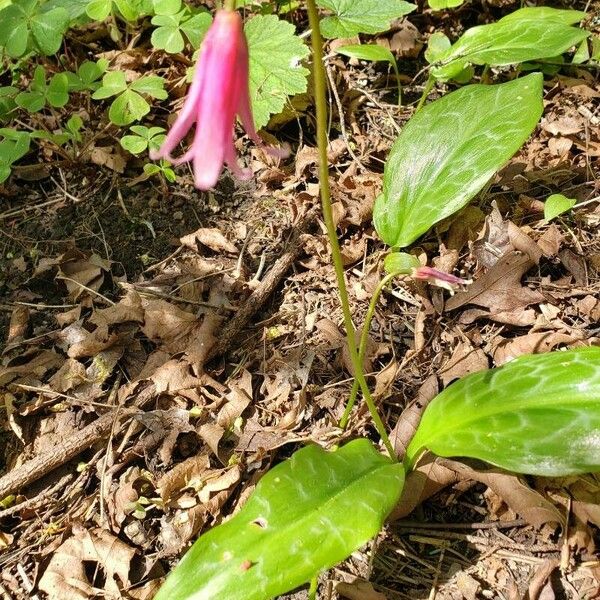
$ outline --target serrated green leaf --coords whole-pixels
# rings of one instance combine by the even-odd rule
[[[30,26],[34,42],[42,54],[49,56],[55,54],[59,49],[62,43],[63,37],[69,25],[70,19],[68,11],[64,8],[58,7],[48,11],[35,15],[30,21]]]
[[[138,93],[130,89],[128,89],[116,98],[110,106],[108,115],[111,122],[120,126],[128,125],[133,122],[140,119],[150,111],[150,106],[146,100]]]
[[[162,77],[154,75],[150,75],[141,77],[130,84],[130,89],[157,99],[165,99],[169,96],[164,87],[165,81]]]
[[[575,199],[568,198],[561,194],[553,194],[549,196],[544,204],[544,218],[547,222],[570,210],[577,204]]]
[[[334,16],[324,18],[321,22],[321,33],[326,38],[347,38],[362,33],[373,34],[388,30],[392,20],[405,16],[416,9],[415,5],[403,0],[318,0],[317,4],[323,8],[328,9],[334,12]]]
[[[305,447],[267,473],[259,482],[254,492],[240,511],[232,519],[208,532],[197,541],[166,581],[154,600],[265,600],[286,592],[306,582],[323,570],[331,567],[348,556],[378,532],[385,518],[399,498],[404,478],[403,466],[379,454],[367,439],[353,441],[334,452],[326,452],[317,446]]]
[[[600,347],[591,347],[536,355],[522,356],[499,368],[472,374],[449,386],[429,404],[406,455],[412,463],[425,448],[441,456],[459,456],[481,459],[511,471],[535,475],[559,476],[600,470]]]
[[[373,218],[376,229],[383,241],[393,247],[406,247],[436,223],[460,210],[477,194],[497,170],[501,168],[521,146],[535,127],[542,113],[543,76],[539,73],[534,74],[500,85],[469,85],[428,104],[409,121],[394,144],[385,166],[383,192],[375,202]]]
[[[440,80],[452,78],[456,72],[465,68],[468,64],[498,66],[513,64],[557,56],[578,44],[590,34],[586,31],[570,26],[568,22],[576,22],[584,13],[541,7],[520,9],[494,23],[471,28],[438,59],[444,65],[431,69],[431,75]]]
[[[96,90],[92,96],[93,99],[98,100],[105,99],[121,93],[127,89],[127,85],[125,73],[120,71],[112,71],[107,73],[103,76],[102,85],[103,86]]]
[[[294,26],[272,15],[258,15],[246,22],[245,29],[249,50],[249,83],[251,100],[256,127],[260,128],[267,125],[270,115],[282,112],[288,96],[305,92],[307,88],[307,76],[309,71],[300,64],[309,54],[308,47],[294,33]]]

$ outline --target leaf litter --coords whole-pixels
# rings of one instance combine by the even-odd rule
[[[123,196],[139,223],[124,234],[112,222],[127,220],[115,200],[77,205],[72,231],[63,231],[49,215],[41,227],[22,217],[1,224],[16,242],[1,281],[6,297],[4,346],[0,366],[6,445],[1,459],[7,474],[40,453],[50,453],[102,415],[117,415],[152,388],[152,401],[109,428],[109,433],[65,463],[15,491],[11,503],[0,508],[1,586],[16,597],[43,592],[50,598],[126,597],[151,598],[158,580],[200,532],[236,513],[262,473],[299,445],[311,441],[327,446],[358,435],[374,436],[366,413],[358,406],[344,435],[336,426],[351,384],[340,331],[341,318],[323,233],[318,226],[305,234],[304,252],[252,322],[240,332],[223,357],[210,355],[222,332],[273,264],[286,248],[293,220],[318,198],[313,140],[307,137],[293,169],[269,164],[256,154],[251,165],[258,171],[258,187],[233,190],[226,180],[214,199],[193,197],[184,181],[172,198],[161,200],[157,188]],[[542,204],[550,193],[564,191],[581,202],[597,196],[598,128],[593,126],[600,96],[597,81],[581,68],[574,77],[556,76],[547,88],[545,116],[533,138],[476,202],[418,242],[415,252],[422,261],[474,281],[452,297],[421,282],[399,281],[382,296],[371,328],[367,370],[398,452],[402,452],[428,400],[459,376],[508,362],[520,354],[598,343],[600,246],[597,234],[600,210],[594,202],[546,224]],[[484,466],[438,460],[429,461],[409,477],[405,494],[369,560],[367,548],[333,571],[339,596],[351,598],[426,598],[434,588],[437,598],[536,597],[575,593],[591,598],[600,586],[598,560],[599,488],[596,476],[555,480],[516,477]],[[345,132],[331,130],[332,185],[356,323],[361,324],[377,274],[378,244],[370,224],[373,201],[381,189],[381,161],[411,109],[389,103],[387,75],[381,67],[334,59],[335,86],[345,112]],[[424,39],[442,24],[429,14],[424,22],[411,18],[375,40],[408,60],[418,55]],[[91,161],[115,173],[125,173],[127,158],[104,138],[91,151]],[[125,51],[112,57],[128,69],[139,69],[143,57]],[[69,219],[69,204],[56,188],[56,219]],[[41,203],[40,185],[26,182],[27,202]],[[65,173],[70,191],[91,185],[74,173]],[[459,33],[464,15],[452,14],[443,26]],[[60,240],[32,253],[33,240]],[[142,220],[151,222],[158,235],[155,240]],[[407,98],[419,95],[406,81]],[[182,220],[173,219],[173,208],[181,209]]]

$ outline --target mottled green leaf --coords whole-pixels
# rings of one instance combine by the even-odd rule
[[[30,20],[29,24],[34,41],[41,53],[48,56],[57,53],[62,43],[63,37],[68,27],[70,21],[69,12],[64,8],[58,7],[49,11],[37,14]]]
[[[559,476],[600,470],[600,347],[590,347],[544,354],[523,356],[501,367],[470,375],[449,386],[429,404],[407,452],[409,460],[414,462],[425,448],[441,456],[456,456],[477,458],[512,471],[536,475]]]
[[[534,73],[525,77],[499,85],[472,85],[464,87],[425,106],[405,126],[392,148],[384,170],[384,189],[375,204],[373,217],[376,229],[383,241],[394,247],[406,247],[436,223],[461,209],[477,194],[492,176],[520,147],[534,129],[542,113],[542,74]]]
[[[334,12],[333,16],[325,17],[321,22],[321,33],[326,38],[348,38],[360,33],[375,34],[389,29],[392,20],[399,18],[415,10],[416,6],[404,0],[317,0],[317,4],[323,8],[328,9]]]
[[[494,23],[471,28],[443,54],[436,58],[442,65],[432,69],[431,74],[438,79],[450,79],[469,64],[498,66],[513,64],[557,56],[578,44],[590,34],[585,31],[569,25],[585,16],[582,12],[539,7],[541,8],[524,8],[514,12]]]
[[[240,511],[232,519],[203,535],[188,552],[160,590],[154,600],[265,600],[286,592],[306,582],[323,570],[337,564],[375,535],[398,500],[404,480],[403,467],[378,453],[369,441],[362,439],[353,441],[334,452],[326,452],[317,446],[308,446],[295,453],[292,458],[276,466],[260,480],[254,492]]]
[[[273,15],[259,16],[252,17],[244,26],[249,48],[249,76],[250,94],[256,128],[264,127],[268,122],[270,115],[282,112],[288,96],[305,92],[307,88],[307,76],[309,71],[300,64],[309,54],[308,48],[299,37],[294,34],[294,26]]]

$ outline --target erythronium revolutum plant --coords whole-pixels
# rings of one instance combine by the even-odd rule
[[[462,209],[528,138],[542,114],[543,76],[538,72],[498,85],[468,85],[426,106],[406,125],[391,152],[385,168],[383,193],[375,204],[374,221],[380,237],[394,249],[385,259],[386,276],[381,280],[369,307],[359,346],[352,322],[340,253],[332,215],[328,180],[326,87],[318,13],[314,0],[307,0],[312,37],[313,63],[322,208],[330,243],[356,382],[350,407],[360,388],[389,456],[381,455],[367,439],[357,439],[329,453],[314,445],[303,448],[267,473],[237,515],[201,536],[166,581],[156,597],[160,600],[266,600],[310,581],[309,597],[315,598],[317,575],[345,558],[378,532],[402,492],[405,476],[425,453],[476,458],[519,473],[559,476],[600,470],[600,348],[591,347],[542,355],[523,356],[502,367],[467,376],[446,389],[429,404],[402,463],[397,462],[365,380],[361,367],[370,321],[380,292],[396,275],[426,279],[450,288],[468,283],[458,277],[420,265],[414,257],[401,251],[442,219]],[[230,145],[235,111],[229,100],[211,97],[244,81],[244,53],[236,58],[225,57],[225,76],[233,79],[213,88],[193,89],[170,137],[178,142],[197,114],[208,114],[207,106],[224,108],[215,118],[223,119],[217,146]],[[224,156],[230,166],[231,155],[206,158],[192,149],[185,157],[195,157],[196,182],[214,181]],[[242,34],[231,5],[216,18],[235,25],[235,36]],[[570,25],[569,16],[544,9],[540,16]],[[241,108],[243,124],[248,128],[247,105]],[[166,155],[175,145],[167,140]],[[210,177],[204,180],[205,160]],[[196,136],[203,136],[201,123]]]

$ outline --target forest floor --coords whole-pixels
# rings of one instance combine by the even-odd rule
[[[177,184],[136,181],[135,161],[121,167],[106,149],[103,164],[40,163],[20,168],[0,190],[0,382],[3,408],[0,418],[0,472],[10,477],[17,465],[30,464],[32,470],[11,501],[0,506],[0,591],[7,598],[45,598],[40,581],[51,576],[64,582],[63,598],[151,598],[164,575],[201,532],[235,512],[267,469],[310,441],[327,447],[361,435],[378,440],[364,406],[355,408],[347,431],[337,428],[351,385],[337,292],[324,228],[319,218],[314,125],[309,97],[294,99],[297,114],[272,125],[271,132],[296,148],[295,159],[278,166],[253,147],[248,149],[255,180],[240,184],[225,175],[213,193],[196,192],[189,172],[180,168]],[[413,251],[428,263],[474,282],[454,295],[423,282],[396,281],[378,304],[366,365],[375,397],[399,454],[407,444],[420,410],[438,391],[468,373],[500,365],[521,354],[600,343],[600,88],[596,70],[568,67],[545,79],[545,114],[531,139],[473,203],[420,240]],[[591,476],[556,479],[514,476],[473,461],[431,460],[408,480],[403,498],[378,539],[320,578],[319,597],[370,600],[599,598],[600,477]],[[454,38],[469,26],[516,8],[484,4],[440,14],[419,10],[383,37],[397,57],[404,80],[404,105],[395,102],[395,85],[385,66],[347,60],[330,51],[331,173],[336,215],[356,325],[361,325],[371,293],[379,279],[383,247],[370,223],[373,202],[381,187],[383,160],[423,89],[413,78],[421,68],[424,39],[440,29]],[[549,223],[543,217],[543,201],[554,192],[574,198],[582,205]],[[306,598],[305,588],[292,597]]]

